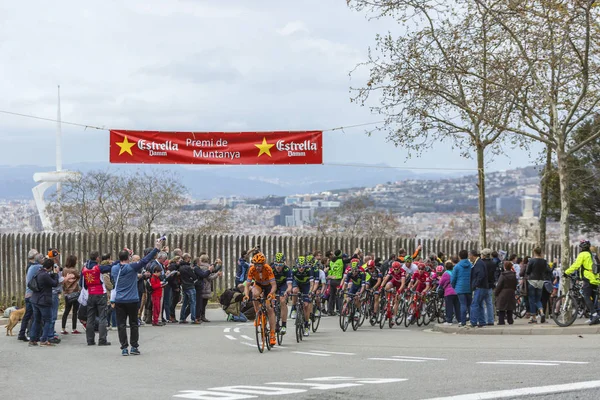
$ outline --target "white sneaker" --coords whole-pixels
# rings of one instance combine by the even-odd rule
[[[291,319],[296,319],[297,314],[296,310],[293,310],[291,314]]]
[[[319,317],[321,315],[321,311],[317,309],[316,309],[314,313],[315,317]]]
[[[304,330],[304,336],[307,337],[309,336],[309,329],[307,326]]]
[[[449,322],[446,322],[442,324],[445,326],[452,326],[453,324]]]

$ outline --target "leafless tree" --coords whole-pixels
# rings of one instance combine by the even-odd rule
[[[389,139],[399,147],[420,150],[445,140],[451,141],[464,157],[475,157],[477,161],[479,197],[479,242],[486,247],[485,154],[499,153],[502,149],[501,143],[509,140],[502,126],[489,123],[489,119],[506,122],[514,107],[514,101],[488,82],[498,79],[503,73],[507,50],[502,47],[505,35],[484,9],[468,2],[445,2],[426,0],[349,0],[349,5],[359,10],[364,10],[377,17],[393,17],[409,31],[397,37],[391,33],[377,36],[375,51],[369,51],[369,61],[362,65],[370,67],[370,78],[365,87],[355,89],[356,96],[352,100],[368,106],[371,97],[376,95],[378,104],[370,107],[375,112],[386,117],[383,129],[389,130]],[[520,85],[515,79],[512,84]]]

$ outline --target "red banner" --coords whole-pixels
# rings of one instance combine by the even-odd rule
[[[259,164],[322,164],[322,131],[264,132],[243,132],[237,133],[215,132],[173,132],[110,130],[110,163],[168,164],[216,164],[220,165]]]

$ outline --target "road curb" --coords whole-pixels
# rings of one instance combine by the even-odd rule
[[[507,326],[501,327],[499,326],[478,328],[451,326],[445,326],[437,324],[431,329],[435,332],[439,332],[448,334],[471,335],[572,335],[595,334],[600,334],[600,325],[592,326],[579,325],[563,328],[557,326],[531,327],[521,327]]]

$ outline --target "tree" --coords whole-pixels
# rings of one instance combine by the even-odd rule
[[[422,0],[353,0],[347,2],[358,10],[368,10],[377,17],[392,16],[404,26],[418,26],[404,35],[395,38],[391,33],[376,36],[376,53],[369,51],[369,60],[363,64],[370,68],[370,78],[365,87],[355,89],[357,94],[352,100],[366,106],[372,94],[379,94],[379,105],[370,107],[372,111],[386,116],[385,128],[390,129],[389,139],[399,146],[419,151],[443,140],[449,140],[461,150],[461,156],[477,158],[479,201],[479,242],[482,247],[486,246],[485,152],[499,153],[502,149],[501,141],[508,138],[502,124],[492,124],[488,120],[498,120],[506,123],[514,108],[514,100],[505,96],[490,82],[499,79],[504,73],[508,50],[503,48],[504,33],[483,8],[466,1],[457,11],[454,3]],[[512,81],[515,86],[520,86],[517,80]]]
[[[570,225],[579,229],[586,233],[600,231],[600,187],[596,183],[600,177],[600,141],[596,140],[580,150],[576,156],[571,156],[568,162],[569,166],[569,180],[570,184],[568,192],[571,205],[569,220]],[[550,217],[560,219],[560,181],[557,171],[556,165],[551,163],[544,172],[548,177],[548,209]],[[600,127],[600,116],[588,121],[574,132],[573,139],[578,142],[584,141]]]
[[[138,229],[143,233],[147,234],[151,233],[156,222],[160,217],[164,217],[168,211],[181,206],[184,202],[186,198],[187,190],[181,182],[179,177],[171,171],[157,170],[149,172],[136,173],[134,180],[135,189],[132,194],[133,206],[136,213]]]
[[[515,101],[515,112],[508,121],[487,119],[496,126],[518,135],[543,143],[554,151],[560,191],[560,224],[562,253],[561,260],[563,268],[567,268],[570,260],[570,216],[572,209],[570,190],[572,182],[571,173],[573,156],[600,137],[600,127],[596,127],[584,140],[576,140],[575,131],[597,112],[597,107],[600,100],[600,24],[600,9],[596,0],[559,0],[509,1],[475,0],[506,33],[509,40],[503,45],[512,52],[512,61],[506,70],[505,79],[491,82],[508,97]],[[524,81],[525,85],[511,86],[513,80]]]
[[[186,217],[186,222],[183,227],[183,232],[201,236],[206,235],[219,235],[228,234],[232,231],[234,226],[233,221],[233,216],[230,210],[224,207],[212,210],[203,210],[186,213],[192,214]]]

